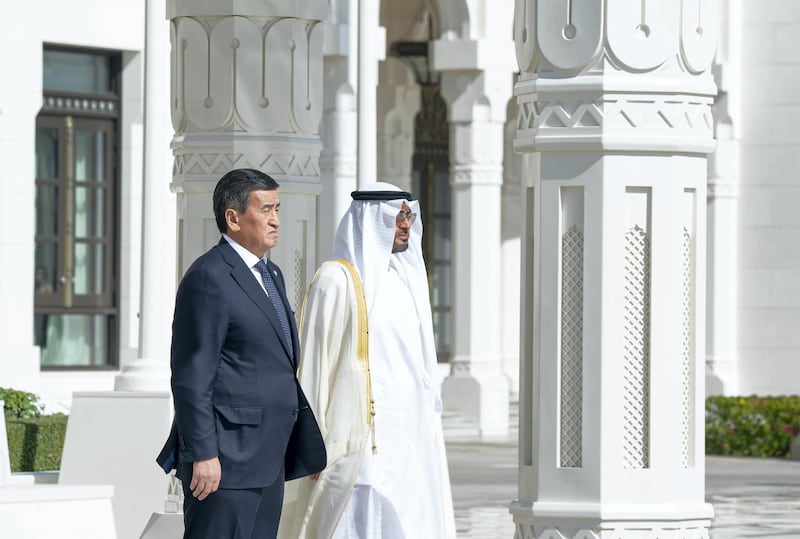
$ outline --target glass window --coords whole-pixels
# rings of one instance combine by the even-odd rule
[[[43,87],[46,92],[70,92],[96,94],[101,93],[108,93],[112,91],[111,82],[110,56],[94,53],[45,49],[44,54]]]
[[[35,333],[41,350],[41,366],[52,367],[56,366],[67,367],[86,367],[104,364],[107,358],[109,317],[102,315],[78,314],[40,314],[34,321],[37,329]]]
[[[448,362],[451,352],[451,249],[451,192],[449,168],[449,127],[446,116],[446,106],[436,85],[424,85],[421,89],[421,108],[415,120],[415,143],[412,176],[412,190],[419,200],[425,231],[423,238],[423,251],[428,271],[435,338],[439,362]]]
[[[44,101],[36,122],[36,182],[34,320],[34,340],[41,350],[42,368],[109,368],[118,363],[117,339],[118,281],[114,279],[117,244],[118,159],[115,145],[117,140],[119,111],[117,90],[121,58],[119,53],[56,49],[44,49]]]

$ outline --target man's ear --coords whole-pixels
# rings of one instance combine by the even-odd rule
[[[228,230],[235,231],[239,230],[238,216],[238,212],[230,207],[225,210],[225,218],[227,225]]]

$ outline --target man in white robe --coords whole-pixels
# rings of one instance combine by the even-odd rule
[[[319,423],[328,451],[328,467],[316,478],[303,478],[288,486],[280,536],[288,538],[371,538],[444,539],[456,537],[453,508],[441,421],[441,402],[436,374],[436,357],[426,271],[422,254],[422,225],[416,200],[393,185],[379,182],[354,190],[352,205],[342,219],[335,235],[334,259],[322,264],[308,292],[301,315],[301,362],[298,376]]]

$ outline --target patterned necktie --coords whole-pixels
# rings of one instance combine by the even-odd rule
[[[293,359],[293,349],[289,323],[286,311],[274,282],[273,278],[265,262],[261,260],[254,266],[261,274],[262,281],[280,322],[289,354]]]

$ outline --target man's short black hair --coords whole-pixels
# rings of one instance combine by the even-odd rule
[[[213,194],[213,209],[218,228],[221,233],[227,233],[227,224],[224,211],[231,208],[241,213],[245,213],[249,200],[249,196],[252,191],[261,190],[275,190],[280,186],[272,177],[258,170],[241,168],[229,171],[218,181]]]

